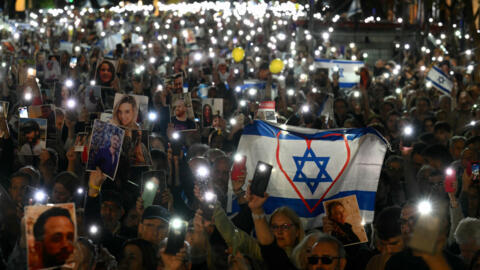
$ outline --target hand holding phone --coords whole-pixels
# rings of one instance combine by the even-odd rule
[[[188,226],[188,222],[182,220],[178,218],[175,218],[171,220],[169,224],[169,228],[167,244],[165,249],[165,253],[168,254],[174,255],[179,252],[179,251],[184,245],[185,237],[187,232]]]
[[[238,155],[240,156],[235,156],[235,160],[233,164],[231,175],[231,179],[234,181],[242,180],[239,178],[245,169],[246,171],[246,161],[247,157],[244,155]]]
[[[264,193],[265,193],[268,186],[269,181],[272,169],[272,165],[266,163],[261,161],[258,161],[251,185],[250,190],[251,193],[260,197],[264,197]]]

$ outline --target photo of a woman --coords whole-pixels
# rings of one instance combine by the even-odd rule
[[[98,65],[96,73],[96,84],[100,86],[107,87],[112,87],[112,82],[114,81],[115,77],[115,68],[113,63],[109,61],[104,60]]]
[[[150,154],[147,147],[148,143],[148,133],[141,130],[133,130],[132,133],[132,147],[130,151],[129,156],[130,163],[134,166],[149,166],[152,164]]]
[[[212,108],[209,104],[205,104],[203,107],[203,114],[202,112],[203,120],[203,127],[207,127],[211,126],[213,121],[212,112]]]
[[[115,99],[115,103],[114,105],[112,123],[116,125],[131,129],[138,129],[138,125],[137,125],[136,121],[138,114],[139,109],[136,101],[134,97],[130,95],[123,95],[119,100]]]

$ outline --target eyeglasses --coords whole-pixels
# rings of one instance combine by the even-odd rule
[[[335,259],[339,259],[342,257],[333,257],[326,255],[320,257],[315,255],[307,258],[308,260],[308,264],[311,265],[315,265],[319,263],[320,260],[323,265],[330,265]]]
[[[400,218],[399,221],[400,225],[407,225],[407,224],[411,226],[415,225],[416,221],[417,223],[418,216],[412,216],[407,219]]]
[[[281,225],[271,225],[270,227],[272,231],[284,231],[289,229],[293,226],[295,225],[293,224],[283,224]]]

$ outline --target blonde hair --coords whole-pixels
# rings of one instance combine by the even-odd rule
[[[272,213],[272,214],[270,218],[269,225],[271,225],[272,220],[275,215],[280,214],[284,215],[285,216],[290,219],[295,226],[299,232],[299,234],[296,240],[295,245],[302,241],[305,235],[305,234],[302,221],[300,219],[296,213],[290,208],[285,206],[282,207],[278,208]]]
[[[117,104],[115,104],[113,111],[113,115],[112,120],[113,124],[117,125],[118,126],[123,126],[120,122],[118,118],[118,111],[120,106],[125,103],[132,105],[133,115],[133,119],[131,123],[127,126],[125,127],[130,128],[134,128],[134,129],[138,128],[136,122],[138,115],[138,108],[137,103],[134,97],[130,95],[124,95]]]

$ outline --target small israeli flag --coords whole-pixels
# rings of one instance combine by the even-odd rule
[[[328,69],[329,78],[331,79],[331,77],[334,72],[338,72],[339,76],[339,84],[340,88],[350,88],[355,86],[360,80],[360,76],[356,73],[360,68],[364,66],[364,62],[360,61],[341,60],[321,59],[315,59],[317,69],[318,68],[323,68]]]
[[[430,81],[435,88],[441,92],[450,95],[453,88],[453,83],[448,77],[442,70],[435,66],[433,66],[430,70],[427,75],[427,81]]]

